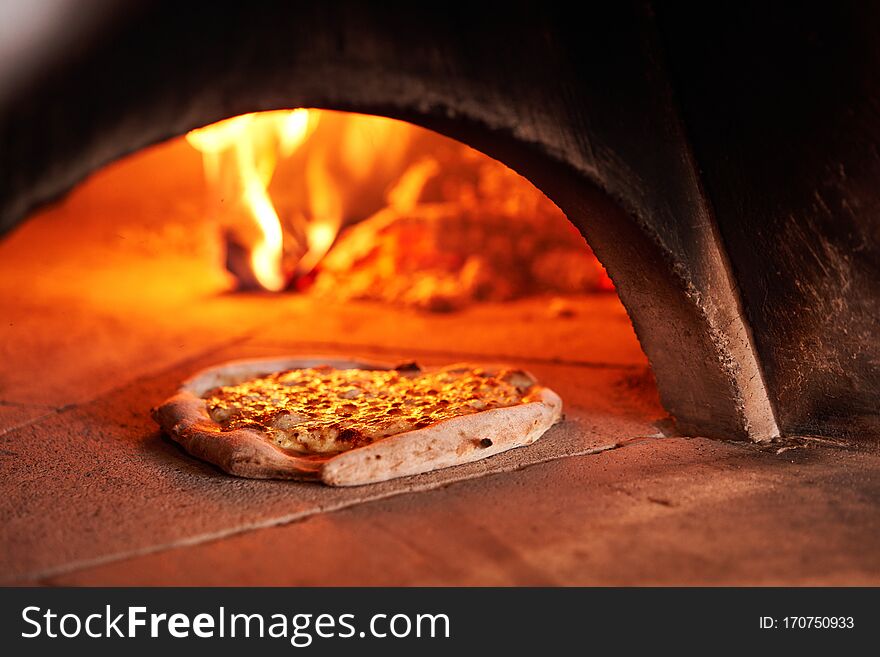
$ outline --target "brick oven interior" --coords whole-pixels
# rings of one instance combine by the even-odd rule
[[[82,33],[21,80],[0,89],[0,287],[0,583],[49,585],[473,585],[876,584],[880,579],[880,457],[878,453],[880,245],[875,219],[880,119],[863,97],[880,98],[879,49],[859,30],[869,9],[845,5],[829,18],[743,6],[703,31],[709,18],[639,2],[596,11],[592,24],[574,30],[560,10],[520,3],[468,11],[428,6],[391,12],[342,2],[334,10],[272,2],[259,14],[236,10],[203,26],[199,12],[156,3],[128,7],[110,2],[70,27]],[[613,281],[616,292],[533,295],[479,302],[441,313],[381,302],[235,289],[217,251],[216,227],[204,218],[207,195],[200,155],[181,137],[189,131],[242,113],[299,107],[362,112],[405,120],[468,144],[518,171],[547,195],[582,233]],[[237,479],[187,455],[157,429],[148,412],[198,369],[234,359],[290,354],[432,364],[505,361],[526,368],[563,396],[566,418],[533,445],[470,464],[365,487],[333,488],[307,483]],[[751,54],[743,57],[738,39],[748,24]]]

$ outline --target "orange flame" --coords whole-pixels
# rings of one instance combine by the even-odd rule
[[[252,220],[258,236],[250,247],[249,257],[251,272],[258,285],[269,291],[279,291],[288,285],[283,266],[284,236],[280,219],[268,190],[280,156],[285,157],[291,154],[307,140],[317,123],[317,117],[304,108],[298,110],[241,115],[188,133],[185,139],[195,148],[202,153],[206,176],[211,186],[232,192]]]
[[[583,246],[580,234],[541,193],[505,166],[458,143],[403,122],[376,116],[320,110],[299,109],[242,115],[188,133],[187,141],[202,154],[206,177],[227,237],[227,267],[241,283],[272,291],[334,285],[334,267],[341,272],[357,260],[359,271],[348,279],[354,292],[363,295],[373,276],[383,295],[408,289],[405,276],[412,267],[429,273],[413,275],[412,288],[451,298],[469,294],[506,298],[558,278],[561,258],[568,276],[551,289],[613,289],[613,284],[592,256],[574,253]],[[493,229],[483,237],[472,219],[483,216],[508,221],[502,230]],[[355,248],[359,235],[370,235],[378,242],[381,233],[385,251]],[[353,228],[337,241],[343,225],[370,224],[358,232]],[[385,221],[395,222],[384,233]],[[351,254],[373,253],[360,259]]]
[[[298,109],[246,114],[188,132],[186,141],[202,154],[205,172],[212,194],[222,205],[217,212],[232,223],[232,232],[237,235],[250,224],[250,234],[242,244],[232,240],[247,253],[247,272],[235,271],[244,264],[237,261],[229,265],[240,280],[252,280],[266,290],[277,291],[286,287],[292,276],[304,276],[312,272],[332,246],[346,219],[365,217],[379,209],[388,180],[395,180],[403,171],[415,128],[402,122],[380,117],[318,110]],[[286,180],[274,201],[269,189],[277,167],[289,158],[298,159],[297,180]],[[292,194],[297,207],[281,213],[277,207],[289,201]],[[294,266],[284,266],[291,258],[291,250],[296,252],[297,260]]]

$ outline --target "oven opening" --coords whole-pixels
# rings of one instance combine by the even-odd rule
[[[137,152],[96,171],[62,200],[36,211],[0,242],[6,368],[0,417],[11,436],[36,430],[33,450],[64,456],[69,474],[40,489],[57,501],[45,521],[60,527],[83,522],[106,534],[106,517],[81,517],[79,500],[124,512],[123,529],[135,518],[166,517],[147,500],[181,486],[219,499],[206,503],[217,512],[204,527],[223,526],[243,507],[254,524],[279,512],[259,495],[239,498],[237,491],[251,485],[186,452],[150,420],[150,411],[198,371],[241,360],[288,358],[389,364],[415,362],[427,370],[459,363],[520,367],[561,397],[564,416],[534,443],[483,457],[498,447],[490,440],[475,441],[476,460],[378,484],[383,491],[419,490],[568,457],[599,453],[632,441],[674,433],[672,421],[659,401],[655,381],[628,316],[600,262],[563,212],[533,185],[505,165],[453,139],[399,120],[342,112],[300,109],[236,116]],[[159,537],[190,535],[188,521],[144,521]],[[102,553],[144,541],[135,527],[96,547]],[[373,486],[357,486],[338,493],[351,503],[374,495]],[[322,493],[301,493],[303,513],[323,503]],[[35,571],[58,562],[51,551],[39,550]],[[96,551],[79,544],[71,546],[73,560]],[[280,484],[321,488],[320,483]]]
[[[564,397],[567,421],[544,438],[550,444],[579,417],[589,424],[602,414],[624,424],[637,416],[639,428],[599,427],[588,440],[574,430],[563,450],[581,450],[659,431],[652,423],[668,426],[646,359],[605,269],[561,210],[528,181],[503,164],[455,140],[405,122],[376,116],[312,109],[252,113],[221,121],[136,153],[99,170],[64,199],[36,213],[0,243],[10,320],[5,329],[10,379],[3,411],[13,421],[94,399],[180,363],[292,354],[352,356],[440,364],[458,361],[509,362],[529,368]],[[157,399],[141,400],[145,409]]]

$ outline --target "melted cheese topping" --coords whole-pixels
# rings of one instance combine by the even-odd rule
[[[238,384],[214,389],[204,395],[210,417],[225,431],[250,427],[264,432],[269,439],[282,448],[303,453],[336,453],[365,445],[389,436],[426,427],[447,419],[491,409],[511,406],[530,401],[528,393],[535,380],[520,370],[502,370],[494,372],[463,366],[454,366],[437,371],[423,373],[417,369],[379,370],[316,368],[288,370]]]

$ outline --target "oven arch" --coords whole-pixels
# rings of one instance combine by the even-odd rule
[[[156,8],[115,17],[114,29],[90,51],[66,57],[13,105],[4,119],[0,162],[10,174],[0,195],[0,229],[8,229],[33,208],[65,192],[92,171],[128,153],[222,119],[249,112],[302,107],[353,111],[409,121],[470,145],[521,173],[560,207],[587,240],[613,280],[655,374],[663,403],[685,434],[766,440],[779,434],[727,259],[689,157],[689,148],[664,82],[643,74],[658,66],[643,52],[591,69],[587,54],[571,60],[566,28],[552,24],[558,39],[548,41],[522,8],[514,8],[502,35],[479,40],[494,17],[484,8],[468,16],[468,28],[459,30],[462,15],[428,11],[431,30],[424,25],[425,14],[404,9],[394,16],[353,3],[342,3],[335,13],[295,5],[256,15],[239,8],[202,26],[199,11]],[[614,35],[622,44],[645,41],[643,17],[635,16],[630,33]],[[601,38],[589,48],[622,47]]]

